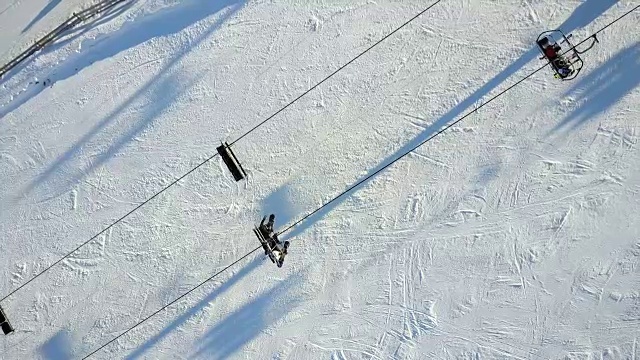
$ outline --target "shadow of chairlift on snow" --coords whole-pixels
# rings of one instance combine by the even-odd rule
[[[559,29],[563,29],[567,34],[575,31],[588,25],[620,1],[618,0],[584,0],[561,25],[558,26]]]
[[[61,330],[43,344],[39,349],[39,351],[43,357],[44,360],[70,360],[76,358],[73,353],[73,349],[71,341],[71,337],[69,331],[65,330]]]
[[[268,328],[275,325],[300,304],[300,300],[288,293],[303,281],[304,274],[294,273],[281,280],[272,288],[257,296],[252,296],[250,300],[219,321],[195,342],[196,350],[187,358],[192,359],[227,359],[239,351],[247,344],[264,332]]]
[[[293,189],[291,183],[285,183],[272,191],[272,192],[261,200],[261,208],[263,214],[277,214],[277,222],[280,224],[285,224],[290,222],[295,219],[300,212],[299,206],[293,202]]]
[[[550,131],[548,135],[559,132],[565,129],[574,130],[580,125],[608,110],[629,93],[640,86],[640,41],[617,53],[606,62],[588,74],[566,92],[563,97],[569,97],[576,106],[572,110],[563,120]]]
[[[202,312],[209,306],[217,301],[219,297],[232,288],[247,276],[257,269],[262,262],[260,258],[256,258],[231,276],[214,289],[205,297],[200,301],[177,317],[163,329],[154,336],[149,339],[124,359],[129,360],[135,360],[144,357],[145,353],[151,350],[173,332],[180,329],[183,326],[188,323],[188,321]]]

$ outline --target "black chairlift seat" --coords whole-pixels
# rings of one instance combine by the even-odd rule
[[[0,328],[1,328],[4,335],[8,335],[14,331],[13,327],[11,326],[1,306],[0,309]]]
[[[217,147],[217,150],[220,155],[235,179],[235,181],[239,181],[245,178],[247,175],[227,142],[221,144],[221,146]]]
[[[593,41],[588,47],[581,51],[577,50],[570,40],[571,35],[566,35],[563,31],[559,30],[551,30],[543,32],[537,37],[537,44],[542,54],[541,59],[547,59],[551,64],[555,72],[556,77],[566,81],[575,79],[583,68],[584,62],[580,55],[589,50],[599,41],[594,35]],[[561,44],[567,44],[568,48],[565,54],[560,50],[555,58],[549,58],[544,50],[549,46],[557,46],[559,49]],[[567,68],[571,71],[566,76],[561,73],[561,68]]]
[[[12,326],[11,326],[9,322],[5,322],[1,324],[0,325],[0,326],[5,336],[13,332],[14,330]]]

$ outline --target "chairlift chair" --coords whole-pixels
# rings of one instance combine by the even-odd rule
[[[0,328],[1,328],[4,335],[8,335],[14,331],[14,329],[9,322],[5,313],[1,306],[0,308]]]
[[[231,149],[230,145],[225,142],[218,147],[216,149],[219,154],[224,162],[227,166],[235,180],[235,181],[239,181],[245,178],[247,175],[245,171],[235,155]]]
[[[547,59],[551,64],[555,73],[554,77],[558,78],[564,81],[573,80],[578,76],[584,65],[584,61],[580,55],[592,48],[599,41],[594,34],[592,44],[580,51],[570,42],[571,34],[567,35],[560,29],[543,31],[538,37],[536,42],[542,54],[540,60]],[[549,46],[558,47],[557,56],[550,58],[545,51]],[[562,52],[561,45],[568,45],[568,51]],[[568,69],[570,73],[566,74],[561,73],[563,69]]]

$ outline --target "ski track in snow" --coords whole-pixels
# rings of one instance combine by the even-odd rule
[[[278,270],[259,253],[216,278],[105,348],[91,358],[272,359],[610,359],[639,359],[640,298],[639,171],[637,110],[640,99],[640,41],[636,29],[639,14],[631,14],[600,36],[601,43],[586,54],[584,72],[572,83],[557,82],[547,68],[288,232],[292,245],[284,268]],[[0,293],[5,295],[212,154],[221,140],[232,141],[426,6],[418,1],[301,2],[224,1],[213,3],[160,1],[138,2],[73,32],[59,43],[35,56],[0,84],[0,251],[3,255]],[[249,229],[266,213],[276,212],[276,227],[283,228],[386,164],[540,65],[532,42],[542,30],[559,27],[581,39],[634,6],[633,2],[608,0],[475,2],[446,0],[235,145],[234,150],[249,173],[248,180],[235,184],[220,159],[216,158],[69,257],[2,303],[17,331],[0,339],[0,353],[7,358],[67,359],[83,357],[258,245]],[[0,6],[0,53],[8,55],[82,6],[82,2],[38,3],[29,9],[19,1]]]

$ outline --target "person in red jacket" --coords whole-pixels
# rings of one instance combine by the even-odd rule
[[[556,43],[551,44],[546,37],[540,44],[547,59],[552,63],[556,70],[558,74],[561,78],[565,78],[569,76],[573,72],[565,58],[559,53],[561,51],[561,47]]]
[[[558,56],[558,52],[560,49],[560,47],[556,44],[552,45],[548,45],[544,50],[545,56],[551,61],[555,60]]]

